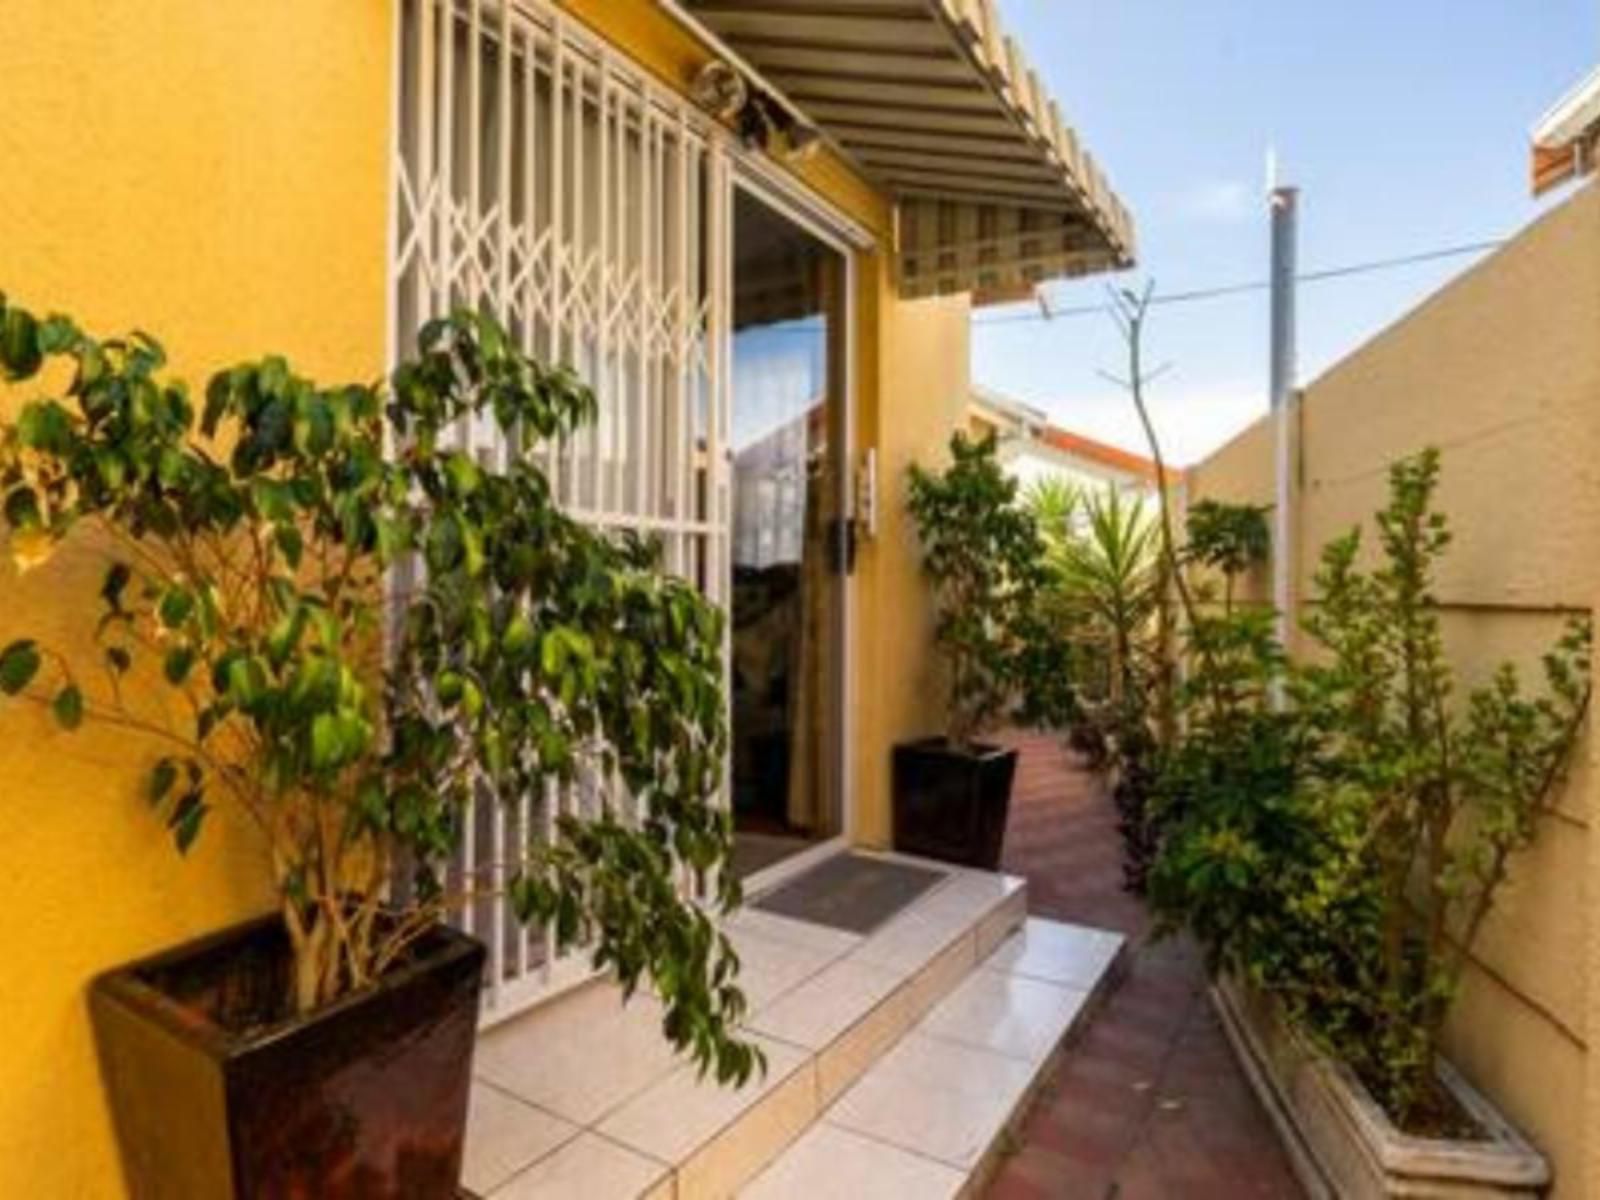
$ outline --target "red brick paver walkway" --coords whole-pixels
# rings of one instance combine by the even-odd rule
[[[1097,778],[1082,769],[1056,738],[1021,734],[1012,739],[1022,752],[1005,850],[1005,869],[1029,878],[1031,910],[1039,915],[1120,930],[1130,940],[1128,972],[1079,1040],[1071,1046],[1028,1117],[1017,1152],[1004,1162],[988,1194],[990,1200],[1253,1200],[1302,1197],[1271,1123],[1243,1077],[1206,995],[1202,965],[1194,946],[1183,940],[1149,941],[1149,920],[1141,902],[1122,889],[1119,836],[1113,807]]]

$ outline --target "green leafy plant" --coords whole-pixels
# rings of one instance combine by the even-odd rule
[[[1081,683],[1095,699],[1115,707],[1143,694],[1157,650],[1154,639],[1161,580],[1156,527],[1144,498],[1109,487],[1085,495],[1078,510],[1082,522],[1060,530],[1052,528],[1047,538],[1047,559],[1067,622],[1083,647],[1086,674]]]
[[[1354,1069],[1401,1125],[1426,1131],[1451,1128],[1433,1080],[1442,1029],[1466,963],[1515,852],[1530,845],[1562,779],[1590,703],[1588,622],[1574,622],[1543,659],[1544,689],[1530,698],[1509,663],[1459,699],[1433,590],[1434,568],[1451,541],[1447,521],[1433,507],[1440,457],[1430,449],[1391,468],[1389,504],[1377,515],[1379,562],[1363,568],[1356,529],[1325,547],[1304,626],[1321,651],[1303,664],[1286,665],[1265,627],[1249,633],[1250,613],[1212,626],[1210,653],[1195,663],[1205,698],[1163,778],[1160,791],[1177,812],[1152,879],[1152,898],[1167,921],[1196,931],[1215,964],[1240,973],[1281,1000],[1291,1019]],[[1289,707],[1276,713],[1263,700],[1277,675],[1286,677]]]
[[[1268,506],[1228,503],[1207,498],[1196,502],[1186,514],[1185,525],[1186,536],[1182,556],[1186,562],[1210,568],[1223,575],[1223,607],[1225,612],[1232,612],[1239,577],[1266,564],[1270,556],[1271,538],[1267,517],[1270,510]]]
[[[1057,476],[1044,476],[1034,480],[1021,493],[1022,503],[1033,516],[1043,538],[1049,543],[1069,535],[1076,519],[1081,514],[1087,491],[1073,481]]]
[[[382,386],[317,387],[275,356],[216,373],[199,402],[163,373],[164,351],[148,335],[98,341],[60,315],[43,320],[0,298],[0,364],[7,379],[65,378],[60,397],[30,400],[0,432],[0,487],[12,558],[34,566],[71,534],[106,555],[97,630],[103,673],[26,638],[0,648],[0,691],[48,705],[64,729],[98,721],[147,735],[154,748],[146,777],[149,802],[187,852],[218,802],[236,804],[265,838],[294,960],[289,1005],[307,1013],[377,981],[451,908],[503,887],[522,917],[551,925],[563,945],[581,943],[630,990],[648,976],[665,1004],[665,1035],[723,1080],[747,1078],[759,1054],[730,1032],[743,1012],[733,952],[712,917],[739,897],[724,863],[731,839],[727,814],[714,803],[727,741],[721,683],[722,615],[695,590],[661,571],[655,547],[639,538],[606,536],[563,515],[529,449],[595,418],[595,396],[574,374],[528,360],[490,318],[463,312],[424,327],[416,354]],[[553,837],[512,847],[482,874],[444,871],[473,799],[541,797],[548,782],[580,783],[596,795],[593,816],[561,816]],[[502,466],[455,447],[451,432],[490,425],[511,449]],[[385,903],[386,887],[404,870],[406,902]],[[687,876],[712,902],[703,908],[679,889]]]
[[[910,477],[909,506],[922,542],[924,571],[933,584],[938,606],[936,641],[948,661],[951,681],[946,735],[953,746],[969,747],[1005,713],[1016,691],[1026,683],[1021,672],[1028,635],[1054,636],[1051,630],[1032,623],[1043,570],[1043,547],[1033,518],[1017,501],[1018,485],[998,465],[994,436],[975,442],[958,432],[950,442],[951,462],[938,473],[913,464]]]
[[[1125,871],[1129,886],[1140,889],[1153,846],[1146,811],[1152,757],[1157,747],[1154,700],[1162,671],[1164,579],[1157,527],[1145,498],[1108,487],[1078,494],[1064,519],[1051,519],[1049,496],[1030,496],[1045,536],[1048,573],[1041,604],[1062,631],[1071,656],[1061,665],[1071,671],[1079,696],[1073,740],[1099,768],[1110,769],[1125,851]]]

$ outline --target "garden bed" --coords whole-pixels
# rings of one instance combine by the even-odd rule
[[[1234,980],[1222,977],[1211,989],[1212,1000],[1251,1082],[1279,1128],[1302,1183],[1313,1200],[1358,1200],[1395,1196],[1455,1200],[1495,1197],[1534,1197],[1544,1195],[1551,1179],[1547,1161],[1480,1092],[1443,1060],[1438,1066],[1439,1083],[1484,1133],[1478,1141],[1420,1137],[1401,1132],[1350,1069],[1320,1053],[1286,1023],[1273,1000]]]

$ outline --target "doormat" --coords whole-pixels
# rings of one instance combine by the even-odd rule
[[[754,909],[864,935],[900,912],[935,884],[946,877],[946,872],[843,852],[831,858],[752,902]]]

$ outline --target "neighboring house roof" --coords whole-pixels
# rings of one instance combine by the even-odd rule
[[[1155,463],[1149,458],[1052,424],[1042,410],[986,388],[973,385],[971,405],[976,414],[996,425],[1006,437],[1051,450],[1110,471],[1154,484],[1158,477]],[[1184,476],[1183,470],[1167,467],[1166,476],[1170,484],[1182,483]]]
[[[1600,140],[1600,68],[1597,68],[1551,108],[1535,125],[1532,131],[1532,189],[1535,196],[1540,195],[1568,181],[1593,172]]]
[[[1072,455],[1155,483],[1157,476],[1156,464],[1148,458],[1050,424],[1035,435],[1041,443]],[[1168,468],[1166,477],[1174,483],[1181,481],[1184,473],[1180,470]]]
[[[973,291],[1004,294],[1046,279],[1130,266],[1135,252],[1131,217],[1042,86],[1016,41],[1003,33],[993,0],[910,0],[870,5],[842,5],[833,0],[662,0],[669,7],[687,11],[812,120],[870,177],[899,202],[899,278],[902,294],[911,296]]]

